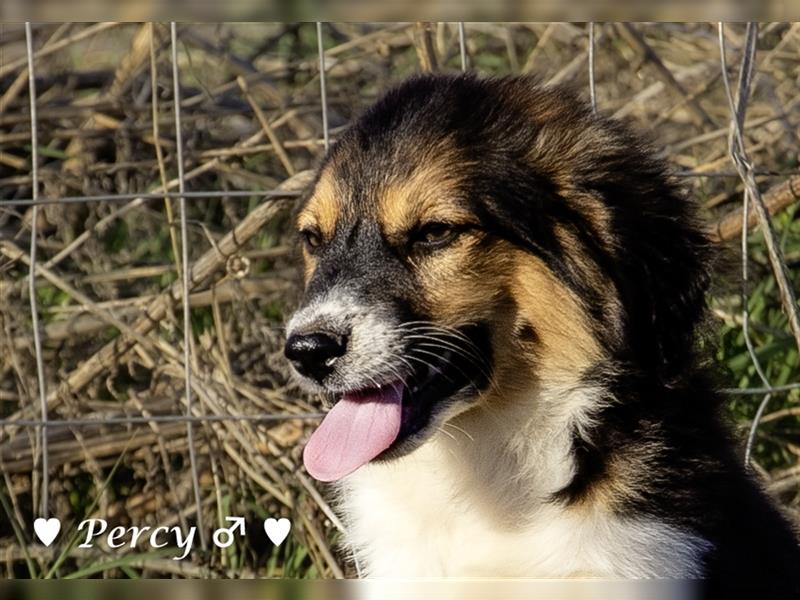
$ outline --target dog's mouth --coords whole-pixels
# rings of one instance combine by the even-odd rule
[[[304,463],[310,475],[321,481],[335,481],[351,473],[372,460],[390,459],[407,453],[418,446],[435,417],[457,396],[465,396],[480,389],[486,381],[484,364],[479,366],[477,354],[454,347],[434,353],[430,349],[410,347],[405,359],[414,366],[414,372],[404,378],[391,380],[382,385],[344,392],[312,435],[304,451]]]

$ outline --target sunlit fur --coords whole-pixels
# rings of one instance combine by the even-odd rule
[[[424,401],[394,448],[338,483],[338,499],[348,530],[345,547],[353,549],[365,574],[377,576],[707,577],[722,589],[800,594],[800,552],[789,526],[745,471],[718,415],[718,400],[697,344],[713,252],[691,202],[650,147],[620,123],[593,114],[585,104],[563,88],[544,88],[529,78],[482,79],[467,75],[415,77],[387,94],[340,137],[324,161],[297,217],[298,230],[316,242],[304,247],[306,294],[286,333],[325,330],[348,336],[348,352],[323,382],[304,381],[312,389],[333,394],[415,377],[430,364],[457,383],[446,395]],[[435,229],[429,246],[418,241],[432,222],[448,225]]]

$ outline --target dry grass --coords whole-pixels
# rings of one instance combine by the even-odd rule
[[[187,525],[197,521],[185,423],[163,421],[107,422],[116,418],[185,414],[178,206],[175,198],[135,199],[138,194],[178,190],[169,31],[163,24],[43,25],[35,27],[40,196],[51,198],[131,193],[130,201],[47,204],[38,210],[37,292],[50,419],[97,419],[92,425],[47,428],[50,512],[70,524],[93,513],[122,525]],[[314,24],[187,25],[178,27],[186,190],[230,192],[218,198],[187,198],[191,283],[193,415],[313,415],[319,406],[290,383],[282,357],[282,322],[298,290],[286,217],[294,200],[237,194],[238,190],[300,190],[324,150]],[[227,550],[196,551],[179,567],[158,557],[132,556],[127,564],[104,564],[120,555],[101,548],[86,552],[68,547],[66,536],[48,551],[32,543],[32,521],[41,506],[41,452],[33,427],[5,425],[0,432],[0,492],[8,518],[0,518],[0,559],[9,575],[82,573],[87,567],[110,575],[257,576],[340,576],[353,570],[336,548],[336,520],[314,483],[303,474],[299,456],[308,420],[291,418],[272,422],[207,420],[193,426],[203,523],[209,531],[230,515],[248,516],[248,537]],[[708,24],[643,26],[597,25],[596,79],[598,107],[650,131],[707,209],[721,239],[736,239],[741,227],[741,183],[726,154],[729,113],[722,85],[715,27]],[[32,197],[31,151],[24,30],[7,24],[0,33],[0,416],[18,421],[40,417],[27,282],[32,207],[3,205],[3,201]],[[781,234],[790,267],[800,261],[800,231],[796,221],[800,108],[800,25],[774,23],[761,27],[757,82],[747,116],[747,147]],[[325,25],[328,99],[332,137],[389,83],[421,68],[460,68],[455,24]],[[586,27],[566,24],[467,24],[467,47],[472,66],[482,73],[535,72],[546,81],[571,83],[588,92]],[[761,471],[788,506],[799,506],[800,432],[796,390],[780,396],[771,407],[756,448]],[[759,239],[753,236],[754,333],[774,385],[799,381],[800,370]],[[721,318],[718,358],[734,386],[758,386],[741,341],[738,294],[724,282],[715,296],[715,314]],[[256,518],[292,516],[294,528],[290,541],[276,550],[265,539]],[[746,425],[761,397],[732,400],[732,414]],[[737,66],[743,28],[728,27],[729,63]]]

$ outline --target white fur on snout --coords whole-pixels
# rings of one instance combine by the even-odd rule
[[[324,380],[324,388],[328,391],[343,391],[376,386],[403,379],[410,373],[411,369],[402,356],[402,336],[397,330],[397,321],[388,309],[363,304],[347,293],[333,289],[295,313],[287,324],[287,338],[297,334],[325,332],[348,337],[345,354],[333,361],[334,371]],[[318,390],[320,387],[301,375],[301,382],[307,386]]]

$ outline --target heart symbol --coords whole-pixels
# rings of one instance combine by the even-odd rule
[[[34,524],[34,530],[36,535],[45,546],[50,546],[59,533],[61,528],[61,524],[58,518],[53,517],[48,519],[40,518],[35,519]]]
[[[291,528],[291,522],[286,518],[282,518],[278,520],[273,518],[269,518],[264,521],[264,529],[268,537],[273,544],[280,545],[285,540],[289,533]]]

